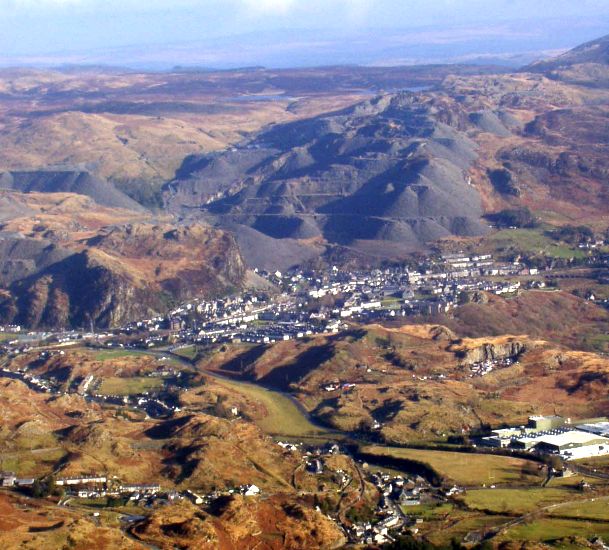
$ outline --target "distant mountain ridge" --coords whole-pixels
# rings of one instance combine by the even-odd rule
[[[547,60],[536,62],[528,66],[528,70],[549,70],[585,63],[593,63],[609,65],[609,35],[607,35],[576,47],[557,57]]]
[[[524,68],[523,71],[543,73],[551,78],[573,83],[596,87],[604,87],[609,86],[609,35],[607,35],[579,46],[557,57],[536,62]]]

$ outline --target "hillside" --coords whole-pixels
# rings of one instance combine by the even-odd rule
[[[91,197],[97,204],[108,207],[122,208],[134,210],[142,210],[141,205],[126,195],[111,184],[86,172],[76,172],[64,171],[60,172],[48,171],[39,171],[35,172],[7,172],[0,174],[0,188],[23,192],[75,193]]]
[[[481,194],[485,213],[494,213],[507,208],[528,207],[542,220],[552,225],[573,224],[588,224],[602,228],[609,224],[605,207],[608,190],[606,182],[607,164],[606,140],[602,137],[606,129],[606,107],[609,103],[609,95],[606,90],[593,90],[556,81],[538,74],[522,73],[492,78],[484,76],[471,78],[449,77],[444,84],[444,91],[471,112],[499,111],[510,131],[509,135],[479,127],[473,138],[478,145],[478,158],[471,173],[472,183]]]
[[[133,529],[133,533],[140,541],[160,544],[168,548],[180,543],[189,546],[195,545],[202,550],[235,550],[261,548],[272,550],[291,548],[295,550],[306,550],[312,548],[329,548],[340,547],[345,541],[344,536],[334,523],[321,513],[283,496],[276,497],[262,501],[249,502],[243,496],[228,498],[221,508],[210,514],[201,514],[194,506],[183,506],[157,512]]]
[[[2,518],[0,533],[0,542],[7,548],[22,548],[30,550],[53,547],[69,547],[75,550],[86,550],[93,545],[98,548],[111,548],[119,550],[143,550],[147,547],[135,541],[122,532],[118,524],[106,524],[101,527],[93,516],[86,517],[81,511],[57,506],[56,503],[3,492],[0,496],[0,507]]]
[[[279,270],[323,256],[339,261],[353,258],[366,262],[400,259],[442,238],[479,236],[488,232],[488,216],[509,208],[527,207],[550,225],[589,223],[601,231],[609,225],[605,205],[608,199],[606,125],[609,92],[601,85],[606,39],[599,39],[559,58],[560,71],[591,67],[595,88],[559,75],[540,63],[513,74],[481,67],[403,67],[383,68],[331,67],[318,69],[205,72],[136,73],[105,70],[52,72],[40,71],[3,71],[0,75],[0,167],[0,186],[10,189],[85,193],[104,206],[139,209],[133,200],[155,209],[164,206],[168,215],[209,223],[234,234],[248,266]]]
[[[113,325],[137,315],[153,315],[175,301],[197,295],[213,295],[240,286],[245,266],[273,270],[313,261],[376,263],[426,251],[439,240],[467,243],[489,234],[492,217],[503,210],[526,207],[547,226],[589,225],[600,234],[609,226],[606,204],[609,200],[607,128],[609,92],[601,86],[586,87],[533,68],[513,74],[461,67],[364,68],[328,68],[315,70],[142,73],[107,71],[3,71],[1,75],[0,188],[21,192],[0,194],[2,229],[2,319],[43,326],[85,324]],[[605,38],[563,55],[563,65],[602,64]],[[70,273],[79,275],[81,283],[71,286]],[[153,206],[158,219],[139,205]],[[73,193],[60,202],[57,193]]]
[[[589,223],[601,229],[609,225],[605,205],[608,199],[606,149],[608,91],[600,88],[590,89],[530,71],[516,74],[449,76],[435,90],[384,94],[348,108],[297,121],[272,126],[227,151],[186,157],[175,178],[164,187],[164,204],[169,211],[180,215],[210,220],[235,233],[249,264],[269,269],[283,268],[326,252],[340,258],[354,256],[373,261],[384,258],[400,258],[442,237],[481,235],[489,230],[482,217],[510,208],[528,207],[550,225]],[[278,255],[268,255],[269,248],[276,248]]]
[[[184,159],[189,155],[221,150],[259,131],[268,124],[291,121],[346,107],[366,97],[369,91],[436,85],[448,74],[455,71],[465,74],[485,70],[479,67],[437,67],[374,68],[322,68],[318,69],[209,71],[135,72],[105,68],[52,71],[29,69],[0,69],[0,171],[88,171],[95,177],[111,182],[137,200],[149,206],[159,206],[159,187],[172,178]]]
[[[0,540],[10,548],[20,545],[26,548],[54,547],[58,542],[75,548],[87,548],[86,539],[107,548],[139,548],[138,540],[146,547],[171,548],[177,545],[227,549],[259,548],[262,540],[270,548],[333,548],[345,542],[344,533],[329,517],[315,509],[314,496],[327,496],[337,503],[342,497],[337,474],[345,471],[355,477],[357,470],[353,460],[342,453],[326,458],[328,471],[321,477],[305,471],[306,457],[299,449],[285,450],[250,421],[223,409],[221,397],[227,390],[211,379],[200,385],[171,389],[189,395],[204,392],[215,397],[208,412],[181,411],[168,418],[152,419],[141,409],[77,394],[75,389],[86,375],[105,381],[120,375],[124,387],[139,376],[159,380],[150,374],[170,370],[186,375],[175,362],[144,354],[81,348],[77,349],[34,351],[12,358],[10,369],[28,370],[50,381],[63,381],[62,389],[49,394],[34,391],[20,381],[3,376],[0,380],[0,411],[3,419],[0,441],[2,467],[23,476],[78,476],[93,472],[109,476],[109,485],[157,483],[167,492],[192,490],[200,494],[219,495],[208,504],[194,506],[186,499],[146,506],[120,501],[110,504],[104,498],[92,508],[101,514],[93,515],[86,500],[74,499],[57,507],[56,495],[44,500],[5,491],[0,496]],[[262,492],[261,497],[242,497],[234,488],[254,483]],[[118,522],[126,514],[133,516],[134,522]]]
[[[169,419],[152,420],[140,411],[110,407],[75,394],[74,390],[85,376],[93,375],[98,379],[114,377],[120,367],[124,382],[135,376],[157,371],[161,365],[155,358],[138,355],[119,357],[114,360],[99,359],[94,353],[82,351],[67,352],[63,355],[53,355],[44,360],[36,353],[20,357],[13,366],[32,367],[41,376],[64,382],[64,395],[48,395],[33,391],[20,381],[0,378],[0,408],[4,421],[0,439],[5,467],[25,476],[33,474],[44,476],[55,470],[65,477],[93,471],[112,472],[125,483],[142,483],[155,481],[167,487],[191,487],[208,492],[254,482],[265,490],[291,492],[290,477],[300,458],[296,453],[287,453],[268,438],[252,423],[241,420],[234,421],[202,412],[181,414]]]
[[[53,328],[96,325],[103,327],[114,326],[133,320],[165,313],[170,304],[195,296],[216,295],[241,285],[245,275],[245,269],[235,241],[229,234],[201,224],[178,226],[168,222],[157,223],[141,211],[102,207],[79,195],[35,194],[5,194],[2,198],[12,203],[16,201],[23,207],[14,211],[15,217],[4,222],[0,232],[1,297],[0,302],[0,318],[3,323],[18,323],[30,327],[46,327]],[[28,210],[32,215],[22,216]]]
[[[607,35],[579,46],[555,58],[540,61],[528,66],[525,70],[533,72],[543,72],[552,78],[590,86],[607,86],[609,82],[609,35]]]
[[[286,342],[249,352],[236,349],[217,354],[199,364],[199,368],[253,381],[266,386],[290,389],[318,419],[339,430],[377,434],[386,442],[403,444],[408,442],[441,439],[447,435],[481,429],[483,425],[522,424],[530,414],[562,414],[569,417],[587,418],[606,414],[609,406],[606,391],[609,361],[593,353],[575,352],[554,344],[524,336],[508,336],[462,339],[447,329],[434,325],[407,325],[396,329],[373,326],[355,328],[349,333],[333,336],[319,336],[304,342]],[[475,364],[485,361],[495,362],[497,368],[483,376],[475,375]]]
[[[447,111],[443,101],[404,93],[375,98],[348,109],[307,120],[273,127],[245,146],[225,153],[188,160],[165,190],[166,205],[172,211],[186,214],[198,207],[224,223],[245,225],[273,239],[320,239],[340,245],[357,247],[360,242],[389,242],[403,252],[419,249],[426,242],[451,235],[476,235],[484,233],[485,227],[480,220],[482,213],[479,196],[469,184],[466,174],[476,157],[475,144],[459,131],[460,118],[467,118],[465,113]]]
[[[485,295],[482,300],[465,304],[457,308],[450,317],[446,316],[434,318],[434,322],[441,322],[465,337],[498,336],[504,334],[528,334],[533,337],[552,341],[578,349],[594,350],[593,344],[596,338],[605,334],[609,316],[607,310],[566,292],[530,291],[509,299],[494,295]]]

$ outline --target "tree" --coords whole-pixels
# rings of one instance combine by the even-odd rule
[[[555,471],[558,472],[562,472],[564,469],[564,465],[562,459],[557,455],[548,455],[546,458],[546,464]]]
[[[31,487],[30,491],[33,497],[38,498],[45,498],[55,493],[56,489],[55,479],[51,476],[45,480],[36,479]]]
[[[44,487],[40,480],[36,479],[33,484],[31,488],[31,493],[33,497],[38,498],[42,498],[44,495]]]
[[[535,228],[539,224],[530,210],[526,207],[522,208],[506,209],[496,213],[487,215],[487,218],[492,222],[499,227]]]
[[[576,245],[580,243],[593,241],[594,237],[594,232],[590,227],[582,225],[580,226],[572,226],[568,225],[549,232],[549,235],[556,240],[562,241],[572,245]]]

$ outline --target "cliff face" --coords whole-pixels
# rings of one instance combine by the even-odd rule
[[[245,267],[235,240],[230,234],[199,224],[187,226],[176,226],[169,224],[154,225],[141,223],[114,227],[104,231],[86,243],[98,253],[100,261],[108,263],[119,262],[127,273],[162,292],[169,294],[177,299],[184,300],[200,294],[209,296],[221,293],[232,287],[240,285],[245,274]]]
[[[12,287],[12,309],[15,313],[11,321],[30,327],[56,327],[87,326],[92,322],[97,326],[110,327],[133,318],[160,311],[160,304],[153,294],[148,294],[131,279],[97,262],[89,251],[73,255],[37,276],[22,281]]]
[[[86,219],[79,220],[77,232],[72,226],[75,218],[72,214],[65,225],[61,216],[45,215],[36,221],[36,228],[26,236],[9,232],[13,225],[6,225],[0,237],[0,323],[16,323],[32,328],[89,327],[91,323],[98,327],[110,327],[123,324],[128,321],[164,313],[172,304],[195,297],[215,296],[240,286],[245,276],[245,268],[235,240],[230,234],[203,225],[177,226],[170,224],[153,224],[146,221],[105,225],[99,230],[99,220],[91,215],[88,228]],[[52,226],[54,241],[35,237],[39,234],[47,236]],[[23,231],[24,222],[17,220],[12,222]]]
[[[463,364],[470,364],[488,361],[494,361],[511,358],[516,358],[526,351],[526,347],[524,343],[512,338],[500,339],[495,342],[487,342],[480,344],[477,342],[473,345],[452,344],[447,350],[453,351]]]

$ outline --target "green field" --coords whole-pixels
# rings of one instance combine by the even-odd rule
[[[387,456],[417,461],[427,464],[447,481],[467,486],[476,486],[512,483],[516,482],[520,484],[539,484],[543,480],[534,473],[537,467],[536,463],[522,459],[502,456],[442,451],[412,449],[377,446],[369,446],[361,449],[365,453],[375,454],[379,456]]]
[[[511,513],[524,514],[534,511],[538,508],[573,498],[575,489],[567,487],[563,488],[546,488],[536,487],[534,488],[517,489],[504,488],[473,490],[469,490],[463,498],[464,503],[471,509],[489,511],[496,513]]]
[[[499,515],[489,516],[472,514],[466,512],[458,511],[450,516],[450,520],[434,527],[433,529],[426,533],[426,537],[430,542],[443,548],[447,548],[453,539],[461,540],[469,533],[476,531],[484,531],[490,528],[503,524],[510,518]]]
[[[575,461],[576,464],[606,472],[609,472],[609,455],[605,455],[607,456],[593,457],[582,460]]]
[[[582,258],[586,257],[586,252],[577,248],[573,248],[563,243],[557,242],[543,234],[543,230],[539,229],[512,229],[500,231],[490,236],[485,242],[495,250],[510,248],[534,255],[542,255],[555,258]]]
[[[588,500],[580,502],[573,502],[561,506],[551,511],[549,515],[553,516],[568,517],[575,519],[588,519],[605,521],[609,522],[609,497],[600,497],[592,500]]]
[[[40,476],[52,472],[58,462],[65,454],[63,450],[59,448],[49,448],[45,449],[23,450],[23,451],[0,453],[0,469],[4,471],[11,471],[22,477],[35,476]]]
[[[323,428],[318,427],[311,423],[303,413],[290,398],[280,393],[268,390],[250,383],[221,379],[221,384],[263,405],[267,414],[262,418],[253,420],[264,432],[273,435],[291,437],[301,437],[322,436],[327,433]]]
[[[94,359],[100,361],[104,361],[126,357],[132,356],[138,354],[139,352],[131,350],[119,349],[108,349],[104,350],[94,351]]]
[[[125,378],[111,377],[109,378],[104,378],[97,392],[102,395],[118,395],[125,396],[138,394],[150,391],[159,390],[163,388],[164,382],[163,378],[153,377],[141,377]]]
[[[609,522],[590,522],[584,521],[543,518],[538,520],[534,520],[529,523],[521,524],[508,529],[500,538],[504,540],[537,541],[554,541],[562,538],[574,536],[587,537],[598,535],[606,538],[609,534]]]
[[[198,355],[199,351],[197,346],[193,345],[181,348],[174,350],[173,352],[174,354],[184,358],[191,361],[195,361]]]
[[[432,520],[442,516],[452,515],[455,511],[455,507],[451,502],[446,502],[438,505],[432,504],[425,504],[413,506],[402,506],[402,511],[406,514],[412,516],[421,517],[427,520]]]

